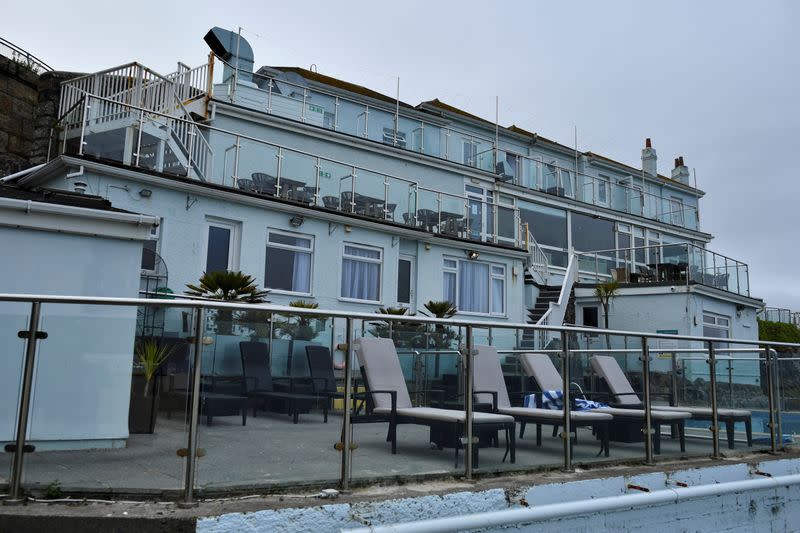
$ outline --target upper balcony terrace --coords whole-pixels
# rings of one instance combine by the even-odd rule
[[[57,126],[62,136],[51,144],[51,153],[88,157],[218,185],[252,195],[265,196],[300,205],[415,229],[446,237],[523,248],[530,246],[530,237],[521,227],[519,212],[514,206],[500,204],[496,195],[491,200],[450,193],[425,186],[422,177],[401,177],[270,142],[247,135],[195,122],[184,104],[202,95],[204,73],[195,70],[164,77],[134,63],[109,71],[96,83],[97,74],[70,81],[62,93],[62,116]],[[94,96],[93,91],[110,96]]]
[[[719,289],[746,297],[750,297],[749,278],[749,268],[747,264],[701,247],[691,243],[676,243],[618,249],[602,250],[589,253],[577,252],[579,279],[583,281],[605,282],[614,279],[622,283],[635,285],[659,283],[680,284],[687,285],[698,284]]]
[[[245,72],[255,83],[246,85],[239,81],[232,66],[220,59],[224,67],[220,82],[213,84],[214,97],[270,114],[445,160],[493,174],[498,180],[530,189],[692,230],[699,230],[699,214],[696,206],[688,205],[681,194],[664,195],[647,191],[642,180],[628,176],[616,181],[565,168],[555,162],[545,162],[541,156],[527,156],[508,150],[499,139],[455,128],[441,118],[426,119],[424,110],[396,102],[377,100],[371,104],[332,91],[310,86],[309,79],[325,86],[336,82],[349,91],[364,89],[310,71],[290,69],[292,82],[287,77]],[[375,98],[386,98],[365,89],[366,95]]]

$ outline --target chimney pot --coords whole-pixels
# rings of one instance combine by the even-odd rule
[[[652,146],[651,140],[650,138],[646,138],[645,145],[646,148],[651,148]]]

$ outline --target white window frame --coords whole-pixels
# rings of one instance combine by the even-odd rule
[[[611,180],[603,175],[599,175],[596,182],[596,201],[597,205],[609,206],[610,194],[611,190],[610,189]],[[605,191],[605,200],[601,200],[600,193],[601,183],[604,187]]]
[[[149,241],[155,241],[156,245],[154,251],[155,255],[160,255],[161,241],[161,231],[163,223],[163,219],[159,218],[158,225],[152,226],[149,233],[147,238],[144,240]],[[156,273],[156,269],[147,269],[141,268],[141,273],[151,275]],[[143,248],[143,254],[144,252],[144,246]]]
[[[207,263],[209,239],[210,227],[217,227],[230,230],[230,238],[228,254],[228,271],[239,271],[239,261],[241,241],[241,223],[237,221],[213,217],[206,217],[204,228],[204,237],[202,257],[202,271],[206,272],[208,267]]]
[[[726,337],[719,337],[720,341],[715,342],[716,347],[725,347],[728,343],[725,341],[731,337],[731,319],[730,317],[707,311],[702,311],[702,324],[703,328],[708,327],[726,332]],[[706,336],[704,331],[704,336]]]
[[[670,218],[670,223],[681,227],[685,227],[685,206],[682,197],[672,196],[669,198]]]
[[[508,270],[505,264],[486,261],[475,261],[448,256],[444,256],[442,266],[442,298],[446,299],[444,292],[444,273],[451,273],[455,275],[455,300],[454,304],[458,310],[458,314],[477,316],[507,317],[507,313],[508,303],[507,299],[508,293],[508,283],[507,276]],[[488,306],[489,312],[485,313],[472,311],[463,311],[460,306],[460,297],[459,275],[461,262],[480,263],[488,265]],[[492,312],[493,291],[492,282],[495,278],[503,280],[503,296],[502,301],[503,309],[501,313]],[[502,268],[503,274],[494,274],[493,267]],[[452,267],[445,264],[446,261],[455,261],[456,266]]]
[[[265,267],[266,268],[267,255],[270,247],[304,253],[308,253],[310,256],[309,285],[309,292],[287,291],[288,290],[276,289],[267,287],[266,272],[265,270],[264,287],[273,293],[280,294],[306,296],[313,296],[314,264],[314,258],[315,240],[313,235],[292,232],[271,228],[267,228]],[[301,238],[310,240],[310,247],[307,248],[279,243],[271,242],[269,236],[273,234],[283,235],[290,237]]]
[[[383,248],[375,246],[351,242],[342,242],[339,278],[339,300],[349,302],[375,304],[382,304],[383,300],[383,288],[384,278],[383,263],[385,254]],[[378,300],[368,300],[353,298],[342,296],[343,289],[342,280],[342,275],[344,268],[344,259],[379,264]],[[364,257],[347,255],[345,251],[347,246],[379,252],[379,259]]]

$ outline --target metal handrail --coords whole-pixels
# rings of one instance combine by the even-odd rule
[[[22,62],[19,60],[24,59],[23,64],[30,68],[35,67],[52,73],[54,69],[42,60],[6,39],[0,37],[0,44],[11,50],[12,57],[9,58],[13,61]]]
[[[718,343],[722,340],[727,344],[739,344],[761,346],[800,348],[800,343],[793,343],[773,341],[709,337],[609,329],[574,326],[546,326],[527,323],[519,323],[495,321],[475,321],[474,317],[443,319],[413,315],[394,315],[325,309],[309,309],[269,304],[252,304],[221,301],[151,299],[114,297],[70,296],[39,294],[26,294],[0,293],[0,302],[34,302],[60,304],[107,305],[112,306],[199,307],[206,309],[257,310],[293,315],[346,318],[357,320],[410,322],[454,326],[507,329],[536,330],[559,332],[586,333],[654,339],[668,339]]]
[[[274,149],[283,150],[329,163],[346,167],[385,178],[395,179],[412,185],[419,190],[432,192],[436,194],[455,198],[465,202],[480,202],[494,208],[496,213],[501,209],[513,212],[516,220],[519,220],[519,211],[517,207],[500,204],[496,194],[492,202],[446,192],[423,186],[420,182],[367,168],[327,157],[323,157],[313,153],[289,147],[248,135],[234,132],[221,128],[209,125],[202,125],[204,130],[230,135],[240,141],[245,140],[254,142]],[[111,103],[115,106],[123,107],[133,111],[137,111],[150,117],[163,117],[169,121],[182,123],[188,128],[197,127],[197,123],[191,120],[184,119],[176,116],[130,104],[115,101],[108,98],[92,95],[88,95],[89,101],[94,100]],[[497,224],[490,236],[494,239],[503,239],[497,232]],[[520,240],[520,236],[516,234],[513,239],[517,244]],[[188,114],[185,109],[179,101],[182,110]],[[204,138],[202,142],[207,143]]]

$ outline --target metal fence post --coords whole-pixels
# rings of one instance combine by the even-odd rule
[[[652,420],[652,411],[650,389],[650,358],[648,342],[648,338],[644,335],[641,339],[642,345],[642,357],[643,395],[645,414],[645,425],[644,430],[645,434],[646,460],[646,464],[653,464],[653,459],[652,438],[653,433]],[[660,432],[660,426],[655,429]]]
[[[465,479],[472,479],[473,457],[473,397],[473,325],[466,325],[466,352],[464,357],[465,379],[465,409],[466,413],[465,426],[466,441],[465,446]]]
[[[784,445],[782,429],[782,405],[780,360],[781,360],[777,351],[771,348],[770,352],[773,356],[774,380],[774,396],[776,428],[776,433],[777,437],[776,441],[776,449],[784,450]]]
[[[564,450],[564,467],[565,471],[572,471],[571,436],[571,422],[570,377],[568,339],[567,332],[562,330],[561,333],[562,355],[562,367],[561,371],[562,375],[563,399],[563,431],[562,435]]]
[[[713,438],[712,445],[712,458],[716,459],[720,459],[719,440],[719,428],[718,415],[717,392],[716,367],[716,361],[715,348],[712,341],[707,341],[708,353],[708,357],[710,385],[711,391],[710,390],[711,401],[712,417],[710,430]]]
[[[32,302],[28,331],[20,331],[17,336],[27,339],[21,391],[16,432],[16,441],[13,453],[12,466],[8,497],[3,501],[3,505],[9,505],[22,503],[20,488],[23,470],[25,447],[25,441],[28,422],[36,352],[36,340],[46,338],[46,333],[38,331],[41,307],[41,302]]]
[[[190,398],[189,425],[186,453],[186,466],[184,488],[184,500],[178,503],[180,507],[193,507],[198,504],[192,499],[196,475],[197,457],[197,435],[200,406],[201,386],[202,356],[204,325],[205,309],[201,307],[196,307],[196,314],[194,336],[194,355],[189,394]]]
[[[340,486],[342,490],[349,490],[351,463],[352,426],[351,422],[352,390],[351,362],[353,354],[352,337],[352,319],[347,316],[346,321],[345,341],[347,346],[345,360],[344,400],[343,410],[342,433],[342,441],[343,446],[340,479]]]
[[[777,445],[775,413],[775,383],[774,362],[772,356],[771,350],[769,346],[764,346],[765,360],[767,381],[768,397],[769,419],[768,423],[770,430],[770,447],[771,453],[777,453]]]

